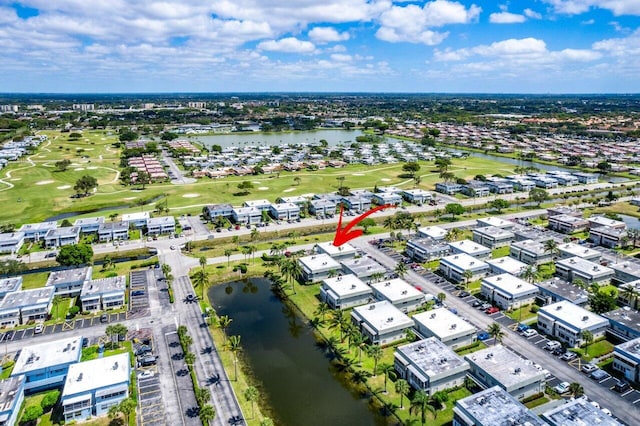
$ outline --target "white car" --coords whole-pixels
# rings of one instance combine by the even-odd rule
[[[568,382],[562,382],[555,386],[554,389],[558,394],[563,394],[569,391],[570,383]]]
[[[605,414],[609,416],[612,416],[612,414],[610,410],[606,408],[602,408],[601,411]]]
[[[537,331],[534,329],[528,328],[530,329],[525,330],[522,334],[524,337],[529,338],[534,336],[537,335]]]
[[[44,329],[44,325],[42,323],[38,323],[35,327],[34,330],[34,334],[40,334],[42,333]]]
[[[154,371],[150,370],[146,370],[138,375],[138,377],[139,379],[150,378],[154,376]]]

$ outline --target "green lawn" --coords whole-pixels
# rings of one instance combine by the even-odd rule
[[[31,273],[22,275],[23,279],[22,288],[24,290],[37,288],[44,287],[46,283],[49,273],[47,272],[40,272],[38,273]]]
[[[465,346],[467,347],[460,348],[455,351],[459,356],[463,356],[486,348],[487,347],[485,343],[481,341],[477,341],[471,345]]]
[[[531,310],[534,305],[530,305],[508,312],[504,313],[515,321],[523,322],[527,323],[531,323],[533,319],[537,317],[537,314],[531,311]]]
[[[613,352],[614,345],[606,340],[601,340],[591,344],[585,348],[576,348],[571,350],[579,354],[583,357],[584,361],[589,362],[592,358],[597,358],[606,354]]]
[[[492,250],[492,259],[508,256],[510,251],[510,247],[508,246],[504,246],[506,247],[495,248],[497,249]]]

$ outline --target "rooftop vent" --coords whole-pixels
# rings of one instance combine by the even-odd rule
[[[403,290],[401,293],[402,295],[406,295],[407,294],[407,290]]]
[[[372,305],[369,305],[369,310],[373,310],[375,309],[375,305],[374,304],[370,304]]]
[[[387,320],[387,322],[392,322],[393,321],[393,317],[388,317]]]
[[[352,284],[351,287],[352,290],[356,288],[356,285],[354,284]]]
[[[77,378],[77,381],[80,382],[83,378],[83,373],[82,372],[80,373],[79,374]]]
[[[116,361],[113,366],[112,368],[113,370],[117,370],[119,366],[118,362]]]
[[[586,315],[582,317],[582,321],[586,321],[590,318]]]
[[[450,327],[451,330],[455,330],[457,328],[457,324],[452,324]]]
[[[562,308],[562,306],[560,305],[558,306],[556,306],[556,310],[561,310]]]
[[[514,374],[517,375],[521,372],[521,368],[519,367],[518,367],[514,369]]]
[[[496,276],[496,281],[501,281],[502,279],[502,277],[498,276],[497,278]]]
[[[386,282],[385,284],[385,288],[386,287],[390,286],[390,282]]]

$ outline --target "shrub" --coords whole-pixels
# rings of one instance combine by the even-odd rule
[[[537,305],[533,305],[530,310],[530,312],[535,313],[537,313],[539,310],[539,306]]]
[[[69,314],[73,315],[74,316],[78,314],[80,310],[81,309],[77,306],[72,306],[69,310]]]
[[[41,401],[41,406],[44,412],[45,411],[49,411],[57,402],[60,396],[60,392],[58,390],[54,390],[49,392],[45,395]]]
[[[21,423],[26,423],[31,422],[36,420],[43,415],[43,410],[41,406],[34,405],[29,407],[24,411],[24,412],[21,419]]]

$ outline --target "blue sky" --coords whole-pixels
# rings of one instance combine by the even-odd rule
[[[640,0],[517,0],[501,2],[486,1],[296,0],[27,0],[17,1],[0,0],[0,92],[179,92],[310,91],[533,93],[640,93]]]

